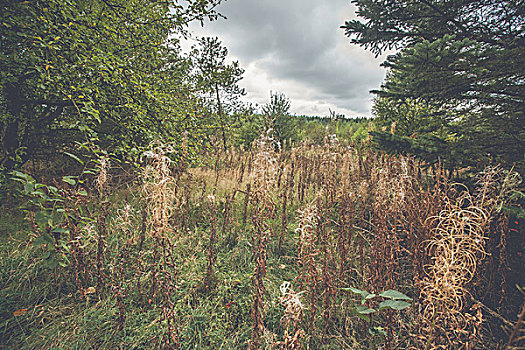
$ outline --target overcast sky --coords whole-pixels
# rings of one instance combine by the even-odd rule
[[[385,77],[385,69],[379,66],[384,58],[375,59],[373,55],[359,47],[350,44],[349,39],[339,27],[347,20],[355,18],[355,7],[347,0],[228,0],[221,4],[218,10],[228,18],[205,24],[203,29],[200,25],[192,26],[192,32],[197,36],[217,36],[228,49],[231,59],[237,60],[245,70],[244,78],[239,84],[247,90],[246,100],[260,105],[269,102],[270,91],[284,92],[291,101],[291,113],[296,114],[327,116],[330,109],[350,117],[371,115],[371,95],[369,90],[378,88]]]

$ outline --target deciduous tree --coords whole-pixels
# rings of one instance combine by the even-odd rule
[[[170,139],[181,138],[182,130],[193,129],[199,122],[185,84],[188,65],[180,56],[176,38],[184,34],[188,23],[218,17],[214,9],[220,0],[151,1],[131,0],[45,0],[29,1],[7,0],[0,4],[0,124],[1,142],[0,167],[10,170],[43,153],[54,153],[73,142],[87,138],[98,139],[102,145],[125,154],[144,146],[153,139],[164,136]]]

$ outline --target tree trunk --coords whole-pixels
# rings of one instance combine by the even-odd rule
[[[2,142],[2,161],[1,165],[8,171],[13,170],[16,162],[16,152],[20,145],[19,136],[19,122],[23,105],[23,98],[19,84],[15,83],[8,83],[5,85],[6,107],[7,111],[11,118],[7,120]]]
[[[223,117],[222,105],[221,104],[219,90],[218,85],[219,84],[215,83],[215,90],[217,99],[218,111],[219,120],[221,129],[223,144],[224,151],[226,152],[227,150],[226,138],[225,129]]]

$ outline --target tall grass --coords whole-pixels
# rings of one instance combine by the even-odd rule
[[[37,246],[32,242],[42,233],[35,220],[36,209],[27,208],[28,224],[23,234],[10,234],[2,249],[1,308],[3,334],[0,345],[10,348],[245,349],[464,349],[503,348],[497,343],[517,344],[521,323],[499,313],[498,304],[517,314],[520,303],[509,304],[507,280],[509,274],[508,217],[502,210],[521,181],[517,175],[495,168],[488,169],[468,186],[451,183],[439,167],[429,168],[408,157],[394,157],[372,151],[363,145],[344,146],[329,134],[322,145],[304,143],[287,149],[275,143],[270,132],[264,133],[251,150],[219,148],[202,156],[203,162],[197,167],[189,167],[185,160],[173,162],[170,147],[157,144],[143,158],[143,168],[125,190],[117,190],[112,181],[118,171],[106,157],[98,162],[97,175],[88,182],[88,197],[62,184],[65,210],[79,215],[63,224],[71,236]],[[413,299],[409,308],[377,310],[380,292],[391,289],[401,291]],[[53,248],[65,256],[69,263],[49,268],[44,265],[46,250]],[[349,287],[368,291],[368,297],[358,298],[347,291]],[[491,331],[495,323],[507,333],[502,336]],[[499,274],[498,283],[485,283],[491,274]]]

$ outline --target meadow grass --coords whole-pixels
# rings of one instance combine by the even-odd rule
[[[473,188],[459,187],[444,177],[440,168],[423,168],[411,158],[389,156],[368,150],[347,148],[328,138],[323,145],[302,145],[280,152],[269,135],[264,135],[252,151],[227,150],[204,156],[209,160],[198,167],[182,168],[170,161],[168,148],[157,147],[147,156],[142,172],[125,187],[112,188],[110,162],[102,162],[91,188],[63,187],[65,220],[37,225],[30,205],[24,220],[21,211],[1,211],[0,347],[28,349],[174,349],[395,349],[482,349],[501,340],[486,332],[487,314],[482,312],[483,284],[488,275],[508,263],[502,245],[487,245],[489,238],[498,234],[508,218],[498,209],[508,198],[509,190],[520,182],[509,185],[508,175],[498,168],[484,174]],[[391,288],[410,297],[410,307],[377,309],[388,299],[378,294]],[[51,265],[48,250],[52,249],[64,263]],[[54,240],[36,244],[47,228]],[[492,267],[485,264],[488,254],[500,257]],[[367,292],[361,296],[348,291],[349,286]],[[509,332],[515,323],[501,325]]]

